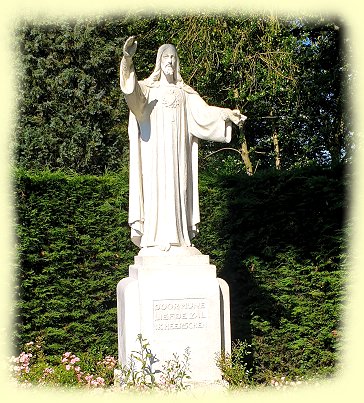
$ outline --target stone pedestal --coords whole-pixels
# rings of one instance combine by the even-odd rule
[[[182,360],[186,347],[190,349],[191,382],[213,382],[221,380],[221,374],[216,365],[216,357],[221,351],[230,352],[231,341],[230,328],[229,288],[225,281],[216,277],[216,267],[209,263],[209,256],[200,254],[195,248],[188,248],[189,255],[182,253],[147,256],[139,255],[134,258],[134,265],[129,266],[129,277],[122,279],[117,286],[118,336],[119,362],[123,365],[128,363],[132,351],[140,350],[136,335],[141,334],[149,342],[151,350],[159,361],[155,364],[155,369],[160,369],[162,363],[173,357],[173,353],[177,353]]]

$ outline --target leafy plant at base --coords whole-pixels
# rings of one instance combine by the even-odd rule
[[[222,373],[223,379],[228,382],[230,387],[240,387],[253,384],[252,377],[252,369],[248,367],[247,357],[251,354],[251,346],[245,341],[238,340],[233,343],[232,348],[231,354],[225,353],[221,353],[217,358],[216,363],[218,367]]]
[[[148,388],[152,388],[156,386],[156,378],[155,376],[158,371],[154,371],[152,367],[158,361],[152,352],[146,339],[143,339],[142,335],[138,333],[137,340],[140,345],[140,351],[133,351],[130,357],[129,364],[124,366],[122,369],[122,374],[121,381],[122,385],[127,387]]]
[[[190,349],[187,347],[183,355],[184,359],[181,363],[179,357],[176,353],[173,354],[173,358],[165,362],[162,366],[161,382],[166,385],[168,389],[182,390],[186,388],[184,384],[184,379],[190,379],[190,376],[186,374],[189,372]]]
[[[92,356],[86,353],[80,355],[80,357],[68,351],[63,353],[62,357],[54,362],[53,357],[46,357],[43,351],[41,341],[39,338],[34,342],[29,342],[25,344],[24,349],[19,356],[10,358],[10,368],[12,377],[19,385],[32,386],[42,386],[46,385],[51,386],[81,387],[96,388],[105,387],[113,385],[113,378],[116,361],[114,357],[107,356],[101,361],[98,356]]]
[[[153,365],[159,361],[151,351],[149,342],[138,333],[137,340],[140,345],[140,350],[132,352],[128,364],[122,367],[120,372],[120,383],[123,388],[131,388],[139,390],[157,389],[168,390],[181,390],[185,389],[184,380],[190,378],[188,374],[189,370],[189,361],[190,351],[187,347],[184,354],[184,359],[180,362],[179,356],[174,352],[173,358],[162,364],[162,370],[154,370]]]

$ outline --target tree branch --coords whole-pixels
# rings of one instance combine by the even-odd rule
[[[212,152],[203,158],[205,159],[221,151],[228,150],[238,152],[241,157],[241,152],[238,150],[234,148],[233,148],[225,147],[227,148],[222,148],[213,152]]]

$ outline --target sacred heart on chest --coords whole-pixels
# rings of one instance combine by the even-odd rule
[[[172,108],[176,108],[181,102],[181,95],[179,90],[175,88],[165,88],[163,92],[161,99],[162,103],[165,107]]]

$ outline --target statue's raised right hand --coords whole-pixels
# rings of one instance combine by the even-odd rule
[[[125,57],[130,57],[131,59],[135,53],[137,48],[137,44],[136,37],[134,36],[130,36],[126,41],[123,48],[123,53]]]

